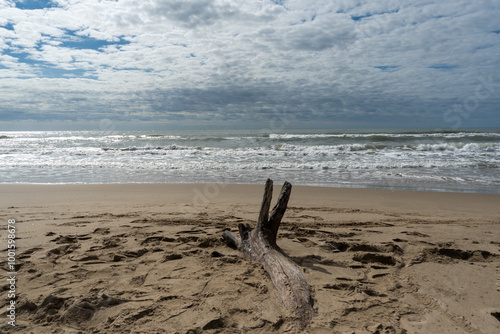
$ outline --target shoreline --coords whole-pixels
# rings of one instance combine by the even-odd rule
[[[77,186],[133,186],[137,185],[144,186],[166,186],[170,185],[179,186],[215,185],[219,187],[234,186],[257,186],[266,184],[264,178],[261,183],[238,183],[230,182],[226,183],[222,182],[127,182],[105,183],[37,183],[29,182],[23,183],[19,182],[9,183],[0,183],[0,187],[23,186]],[[468,190],[468,191],[451,190],[441,189],[443,190],[416,189],[401,187],[379,187],[375,186],[359,187],[354,186],[350,187],[339,185],[334,185],[330,184],[326,185],[313,184],[299,185],[293,184],[294,187],[311,188],[321,188],[347,190],[360,190],[377,191],[398,192],[433,193],[456,194],[467,194],[490,195],[500,195],[500,191],[496,192],[489,192]]]
[[[119,183],[114,184],[0,184],[0,202],[5,203],[16,203],[14,205],[21,205],[23,201],[47,201],[54,204],[54,200],[37,196],[50,194],[60,201],[71,201],[76,199],[70,196],[79,196],[80,200],[90,197],[101,196],[99,200],[119,197],[123,199],[157,202],[155,198],[170,199],[171,192],[175,192],[178,202],[190,205],[197,205],[215,203],[219,200],[227,201],[230,197],[241,200],[251,196],[257,200],[254,205],[259,206],[263,185],[251,184],[197,183]],[[426,191],[355,188],[346,188],[311,186],[293,186],[291,201],[295,200],[311,204],[329,198],[333,201],[347,202],[351,205],[356,205],[356,201],[364,207],[363,202],[371,202],[375,200],[374,205],[380,205],[381,201],[388,200],[395,201],[400,205],[410,201],[414,204],[426,204],[436,207],[436,201],[444,201],[448,209],[453,208],[455,200],[460,207],[474,206],[479,207],[486,211],[492,210],[500,215],[500,208],[496,208],[500,200],[500,194]],[[274,194],[278,194],[282,184],[274,182]],[[411,206],[408,202],[406,206]]]
[[[125,330],[148,333],[223,332],[270,333],[359,333],[392,332],[422,333],[499,332],[500,322],[494,315],[500,312],[500,303],[494,291],[500,291],[499,195],[402,191],[294,186],[278,236],[278,244],[303,272],[313,291],[318,311],[309,326],[302,331],[292,315],[282,305],[274,286],[260,266],[224,244],[220,237],[227,228],[237,234],[239,223],[255,226],[265,185],[200,184],[18,185],[0,185],[0,201],[3,205],[0,220],[5,228],[13,218],[16,222],[16,258],[20,266],[16,274],[16,326],[14,330],[6,322],[7,299],[0,303],[4,322],[0,322],[0,330],[23,333],[60,332],[70,333],[89,332],[121,333]],[[4,250],[3,276],[7,275],[7,235],[4,231],[0,239],[0,249]],[[276,202],[282,184],[275,182],[272,205]]]

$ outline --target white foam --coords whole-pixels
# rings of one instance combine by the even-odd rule
[[[163,182],[168,179],[177,182],[209,182],[214,179],[221,178],[235,182],[251,182],[272,176],[292,180],[301,184],[321,184],[364,185],[385,183],[424,187],[433,183],[465,184],[469,187],[488,187],[500,180],[500,134],[457,133],[389,134],[330,134],[326,133],[272,134],[267,137],[258,132],[253,135],[247,133],[239,137],[233,133],[161,133],[155,134],[129,132],[117,133],[85,132],[13,133],[4,134],[10,138],[0,141],[0,182],[15,182],[19,179],[46,182],[107,182]]]

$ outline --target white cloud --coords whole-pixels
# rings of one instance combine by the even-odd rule
[[[232,119],[253,113],[257,119],[266,108],[282,107],[297,113],[294,118],[317,116],[319,121],[341,117],[355,117],[378,110],[381,119],[391,114],[419,118],[423,110],[435,119],[440,119],[443,108],[473,91],[479,76],[499,72],[499,27],[496,22],[500,9],[500,4],[485,0],[472,3],[466,0],[433,2],[412,0],[402,1],[287,1],[251,0],[243,2],[198,0],[95,1],[57,0],[58,7],[35,10],[20,10],[5,1],[0,8],[0,85],[0,110],[24,110],[24,115],[42,112],[49,119],[51,114],[71,113],[79,118],[98,119],[106,109],[111,116],[126,112],[131,116],[141,108],[141,113],[165,119],[169,117],[215,117],[219,119]]]

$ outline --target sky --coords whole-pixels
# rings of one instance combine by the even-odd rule
[[[226,129],[266,128],[432,128],[450,130],[478,127],[500,127],[500,0],[400,0],[396,1],[344,0],[72,0],[0,0],[0,130],[72,130],[221,128]]]

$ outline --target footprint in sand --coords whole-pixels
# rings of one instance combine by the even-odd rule
[[[73,252],[77,249],[80,248],[80,244],[67,244],[69,245],[65,245],[49,250],[46,255],[53,261],[54,261],[65,255],[69,254]]]

